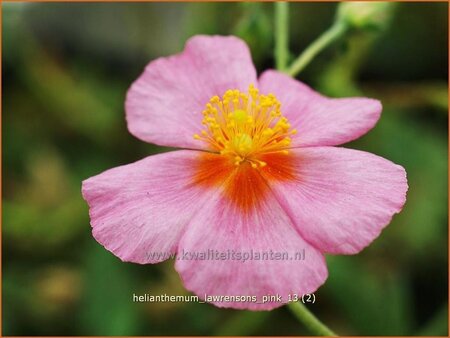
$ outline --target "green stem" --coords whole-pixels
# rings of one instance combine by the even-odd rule
[[[313,333],[319,336],[338,336],[332,331],[311,313],[302,302],[292,302],[288,304],[288,307],[291,311],[297,318],[300,321]]]
[[[288,18],[289,10],[287,2],[276,2],[275,5],[275,52],[276,66],[278,70],[283,71],[287,68],[288,56]]]
[[[330,44],[340,38],[347,30],[348,26],[342,22],[336,21],[333,25],[306,48],[300,55],[292,64],[288,69],[287,72],[290,76],[294,77],[310,63],[314,57]]]
[[[316,40],[295,60],[291,66],[287,69],[288,55],[288,14],[289,10],[287,2],[275,2],[275,52],[276,66],[278,70],[287,72],[292,78],[301,71],[319,52],[346,32],[347,26],[342,23],[337,22],[325,32]],[[310,331],[319,336],[338,336],[312,314],[302,302],[290,302],[288,307],[298,320],[304,324]]]

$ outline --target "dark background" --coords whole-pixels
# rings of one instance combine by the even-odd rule
[[[258,71],[273,67],[273,4],[241,3],[130,3],[126,4],[4,3],[2,21],[3,37],[3,107],[2,135],[3,147],[3,335],[300,335],[309,333],[285,307],[267,312],[225,310],[206,304],[180,303],[132,303],[132,293],[183,295],[187,293],[173,267],[173,261],[145,266],[123,263],[96,243],[91,235],[87,207],[80,194],[81,181],[109,168],[135,161],[151,154],[168,150],[141,142],[127,133],[123,107],[126,90],[151,59],[180,52],[187,38],[196,34],[235,34],[249,42]],[[372,132],[348,146],[373,152],[404,166],[407,170],[410,187],[406,206],[373,244],[356,256],[327,257],[330,279],[316,292],[317,302],[309,308],[338,334],[375,335],[447,335],[447,238],[448,198],[447,194],[448,56],[447,3],[402,3],[397,6],[390,25],[384,29],[354,33],[320,54],[298,78],[329,96],[365,95],[383,100],[383,117]],[[294,57],[331,25],[336,9],[336,3],[291,3],[290,8],[290,48]]]

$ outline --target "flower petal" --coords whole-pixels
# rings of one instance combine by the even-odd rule
[[[297,181],[270,182],[273,191],[303,237],[322,252],[336,254],[355,254],[371,243],[391,220],[394,214],[401,210],[406,200],[407,183],[405,169],[385,159],[369,153],[350,149],[331,147],[312,147],[291,150],[295,158],[293,171]]]
[[[326,146],[343,144],[358,138],[374,127],[380,116],[382,108],[381,103],[377,100],[366,98],[328,98],[321,95],[302,83],[288,76],[273,70],[263,72],[259,80],[259,87],[262,93],[274,93],[281,103],[281,110],[284,116],[287,117],[293,128],[297,129],[297,134],[292,140],[292,147],[305,146]]]
[[[206,207],[199,212],[189,225],[179,244],[176,269],[180,274],[186,287],[204,300],[220,307],[228,307],[240,309],[267,310],[283,305],[288,299],[289,295],[312,293],[327,279],[327,269],[323,255],[315,248],[302,239],[283,210],[271,194],[265,196],[261,203],[250,212],[240,210],[238,206],[232,203],[222,194],[217,193],[212,195]],[[282,296],[281,301],[272,299],[262,304],[265,295]],[[255,301],[248,299],[238,300],[229,296],[256,297]],[[305,259],[299,259],[304,249]],[[249,260],[243,261],[244,256]],[[266,258],[262,258],[265,252]],[[278,259],[274,258],[278,253]],[[250,255],[255,259],[249,259]],[[271,260],[270,251],[273,255]]]
[[[196,36],[187,41],[184,51],[180,54],[168,57],[160,58],[150,62],[141,76],[136,80],[128,91],[125,106],[129,131],[139,139],[152,143],[167,146],[201,149],[205,149],[205,143],[193,139],[193,135],[202,129],[202,112],[213,95],[223,95],[226,90],[231,89],[246,90],[251,83],[256,84],[256,72],[252,62],[249,50],[245,42],[235,37],[211,36]]]
[[[83,182],[82,193],[90,208],[90,215],[93,235],[100,244],[124,261],[129,261],[142,264],[159,262],[169,258],[170,254],[175,253],[178,242],[187,224],[195,214],[207,196],[204,191],[191,184],[192,174],[191,170],[200,152],[184,150],[151,156],[137,162],[108,170]]]

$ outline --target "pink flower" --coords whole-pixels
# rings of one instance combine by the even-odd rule
[[[407,188],[406,172],[402,167],[373,154],[334,146],[356,139],[372,128],[380,117],[382,107],[379,101],[367,98],[347,98],[333,99],[322,96],[305,85],[275,70],[265,71],[258,79],[246,43],[235,37],[197,36],[190,39],[182,53],[152,61],[128,91],[125,107],[129,131],[143,141],[186,149],[151,156],[137,162],[112,169],[83,181],[83,197],[89,203],[91,223],[95,239],[123,261],[143,264],[159,262],[178,252],[175,267],[187,288],[202,298],[210,296],[233,296],[227,299],[205,298],[217,306],[257,310],[274,308],[283,304],[275,300],[260,304],[263,295],[279,295],[286,301],[289,295],[311,293],[324,283],[328,275],[324,254],[356,254],[371,243],[404,205]],[[197,259],[202,252],[215,252],[223,257],[218,259]],[[282,259],[261,259],[264,253],[290,254]],[[238,260],[239,255],[260,254],[260,259]],[[234,296],[257,296],[258,302],[242,301]],[[304,250],[304,260],[295,259],[293,255]]]

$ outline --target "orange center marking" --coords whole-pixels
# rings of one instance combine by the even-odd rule
[[[242,211],[247,212],[260,206],[269,191],[268,182],[273,181],[282,181],[295,179],[293,172],[294,156],[288,152],[291,140],[290,135],[296,134],[296,130],[291,130],[288,120],[282,116],[280,103],[273,94],[261,95],[254,86],[250,85],[248,93],[243,93],[237,90],[228,90],[221,98],[214,96],[206,106],[202,123],[205,127],[199,134],[195,134],[193,138],[207,143],[213,153],[204,153],[199,157],[193,180],[194,184],[210,188],[223,186],[225,196]]]
[[[236,206],[240,210],[244,212],[248,212],[255,208],[261,207],[265,197],[269,191],[268,183],[287,181],[295,179],[293,168],[295,158],[292,154],[287,155],[283,154],[269,154],[261,157],[266,163],[265,167],[255,169],[248,163],[237,166],[227,158],[217,154],[209,153],[204,152],[200,155],[196,165],[193,183],[208,188],[219,188],[223,187],[224,196]]]

